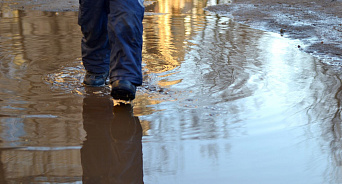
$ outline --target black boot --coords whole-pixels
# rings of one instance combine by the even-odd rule
[[[85,76],[84,78],[84,82],[82,82],[86,85],[91,86],[103,86],[107,83],[106,82],[108,76],[108,72],[104,73],[95,73],[89,72],[87,71]]]
[[[136,87],[135,85],[130,82],[126,80],[116,80],[111,84],[112,88],[111,95],[114,99],[119,100],[121,100],[130,101],[135,99]]]

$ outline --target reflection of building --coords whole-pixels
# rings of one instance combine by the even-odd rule
[[[13,59],[12,63],[9,63],[11,69],[16,71],[12,71],[11,75],[18,75],[22,76],[29,69],[33,67],[43,70],[54,70],[59,67],[60,67],[63,61],[69,63],[80,55],[79,41],[80,37],[79,32],[79,28],[77,24],[77,12],[64,12],[59,14],[51,12],[29,12],[16,10],[11,12],[7,11],[2,14],[3,18],[0,27],[1,36],[7,38],[6,40],[1,40],[2,45],[1,52],[4,53],[8,53],[8,57],[12,57]]]
[[[44,182],[49,182],[66,183],[78,181],[81,181],[82,174],[82,170],[80,157],[80,153],[79,149],[69,149],[65,150],[53,150],[55,151],[47,150],[8,150],[0,151],[1,155],[1,160],[3,164],[4,170],[4,176],[6,181],[10,183],[21,183]]]
[[[4,171],[0,181],[20,183],[20,181],[41,182],[65,182],[80,181],[82,174],[79,149],[85,135],[81,122],[81,107],[77,97],[73,97],[71,101],[67,96],[56,97],[51,92],[50,86],[43,82],[46,75],[54,72],[62,66],[70,66],[80,54],[80,40],[79,27],[77,23],[77,12],[63,12],[59,13],[15,10],[10,10],[5,3],[1,6],[0,23],[0,74],[0,92],[4,92],[1,98],[0,133],[1,141],[0,145],[5,148],[26,147],[22,149],[10,149],[0,150],[0,157]]]
[[[75,12],[66,12],[60,13],[15,11],[11,14],[2,13],[2,16],[15,17],[1,20],[7,24],[0,24],[1,36],[8,37],[6,41],[1,40],[1,44],[8,47],[0,47],[0,52],[5,52],[15,59],[1,60],[4,66],[9,66],[5,69],[0,68],[1,72],[5,73],[10,81],[16,84],[16,78],[23,79],[25,84],[19,88],[15,86],[6,86],[11,90],[21,94],[14,94],[12,98],[21,98],[22,104],[16,104],[15,107],[22,108],[31,113],[31,119],[26,117],[20,117],[21,121],[14,122],[22,126],[18,142],[22,141],[22,146],[36,146],[42,149],[18,150],[7,150],[1,152],[1,160],[6,168],[5,175],[8,180],[17,180],[21,178],[31,177],[40,181],[52,182],[62,178],[68,178],[78,180],[81,174],[79,155],[78,149],[60,150],[44,150],[44,147],[63,146],[67,145],[78,146],[84,137],[81,124],[76,120],[80,120],[80,103],[78,98],[71,100],[57,95],[58,100],[51,100],[51,96],[43,96],[44,92],[49,90],[47,86],[41,85],[42,79],[46,73],[54,72],[61,66],[69,66],[70,62],[80,55],[79,45],[80,41],[79,28],[76,21],[77,17]],[[170,75],[174,69],[180,66],[189,50],[189,40],[198,41],[214,31],[217,27],[206,28],[208,22],[203,14],[203,9],[208,3],[207,1],[195,0],[160,0],[149,8],[154,14],[145,16],[144,25],[144,47],[143,54],[147,76],[152,73],[161,78]],[[164,127],[151,126],[147,120],[142,122],[145,136],[149,128],[161,135],[165,133],[164,137],[175,135],[168,131],[175,130],[182,133],[178,128],[184,128],[184,124],[176,127],[182,121],[176,112],[173,117],[155,117],[154,122],[160,121]],[[173,172],[173,161],[178,157],[162,147],[162,149],[150,149],[152,158],[153,154],[162,156],[162,160],[170,164],[165,166],[167,171]],[[217,128],[208,127],[198,122],[197,111],[186,115],[193,115],[193,122],[189,123],[186,131],[201,127],[206,130],[205,136],[214,138]],[[150,113],[147,105],[160,103],[160,101],[148,99],[147,95],[136,99],[135,110],[139,111],[139,115],[144,115]],[[222,63],[211,63],[213,68],[219,71],[225,70],[223,66],[227,67],[224,59]],[[160,87],[176,84],[180,81],[170,81],[166,80],[157,80]],[[50,113],[57,116],[34,116],[40,112]],[[6,132],[6,128],[11,131],[17,131],[15,128],[11,129],[3,125],[0,129],[1,133]],[[207,48],[203,43],[203,47],[191,48],[195,53]],[[224,36],[217,41],[224,46],[226,40]],[[212,84],[209,77],[205,78],[208,84]],[[2,137],[5,143],[9,135]],[[161,122],[172,122],[176,122],[169,125]],[[174,145],[171,150],[176,150],[178,145]],[[215,57],[216,53],[211,53],[210,57]],[[156,163],[154,167],[159,167],[161,163]],[[208,59],[207,55],[202,54],[203,58]],[[229,51],[226,47],[222,52]],[[211,17],[214,22],[218,19]],[[205,61],[200,59],[199,63]],[[29,98],[22,98],[29,95]],[[11,108],[8,113],[12,112]]]
[[[186,49],[189,43],[187,42],[198,30],[203,29],[204,17],[200,14],[203,14],[206,1],[190,0],[159,0],[146,8],[147,13],[144,18],[144,29],[143,62],[146,64],[144,70],[144,81],[155,88],[165,87],[179,83],[181,81],[179,80],[172,81],[160,78],[170,75],[175,68],[179,67],[184,60]],[[138,115],[151,114],[145,106],[161,103],[154,98],[158,95],[158,90],[150,90],[154,93],[152,98],[147,94],[143,94],[135,99],[135,108]],[[158,79],[154,79],[154,78],[157,74]]]
[[[207,6],[222,3],[227,3],[231,1],[215,1],[215,2],[204,0],[160,0],[153,4],[155,5],[147,7],[147,11],[153,13],[145,15],[144,24],[144,37],[143,60],[146,64],[146,68],[147,73],[157,73],[162,74],[165,72],[169,72],[178,67],[179,67],[184,60],[184,57],[187,51],[186,48],[192,44],[187,42],[200,30],[204,30],[205,24],[204,12],[203,8]],[[181,82],[179,81],[167,81],[159,80],[157,85],[164,86],[168,86]]]
[[[82,171],[80,160],[80,153],[79,151],[82,140],[85,136],[83,128],[78,122],[63,121],[62,118],[55,122],[51,119],[45,119],[45,121],[30,121],[13,123],[13,124],[6,123],[6,126],[1,126],[0,132],[1,132],[2,147],[23,147],[23,149],[8,149],[0,150],[1,163],[3,163],[4,175],[2,179],[4,179],[9,182],[12,181],[19,181],[42,182],[55,182],[66,181],[64,182],[81,181]],[[0,122],[2,123],[7,120],[3,118],[0,118]],[[17,129],[17,127],[21,127],[21,129]]]
[[[194,30],[199,29],[199,22],[203,21],[203,17],[197,15],[203,13],[204,4],[196,1],[189,0],[185,1],[175,0],[160,0],[151,7],[149,7],[148,11],[153,11],[153,15],[146,15],[144,22],[144,46],[143,51],[144,55],[143,59],[149,72],[158,73],[162,73],[168,71],[170,71],[179,66],[184,59],[185,51],[185,47],[189,38],[194,34]]]

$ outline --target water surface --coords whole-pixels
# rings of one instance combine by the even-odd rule
[[[2,5],[0,23],[0,119],[1,154],[0,175],[2,183],[79,183],[93,177],[98,182],[103,181],[95,178],[108,171],[113,171],[111,177],[105,177],[104,183],[114,182],[115,176],[127,176],[116,171],[130,168],[127,177],[142,176],[145,183],[281,183],[342,183],[341,166],[341,80],[339,69],[323,65],[315,58],[300,51],[297,46],[301,41],[284,39],[279,35],[256,30],[235,22],[228,17],[208,13],[203,10],[205,6],[217,3],[209,1],[177,1],[159,0],[151,6],[147,7],[144,22],[144,41],[143,56],[144,84],[138,90],[137,98],[131,106],[115,107],[109,95],[110,88],[86,88],[81,84],[84,73],[80,57],[80,43],[81,35],[77,22],[77,12],[49,12],[14,10]],[[122,165],[116,165],[115,158],[127,155]],[[101,154],[102,160],[92,159],[91,155]]]

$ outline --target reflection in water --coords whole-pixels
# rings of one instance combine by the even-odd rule
[[[72,91],[70,87],[81,70],[73,65],[81,63],[75,59],[79,56],[79,41],[76,39],[79,34],[79,27],[76,22],[77,18],[77,12],[62,12],[59,14],[52,12],[26,11],[20,10],[11,10],[4,2],[0,22],[0,100],[1,128],[0,135],[5,141],[0,145],[5,146],[72,146],[80,144],[82,135],[79,120],[81,116],[81,110],[82,98],[72,95],[65,95]],[[76,68],[75,72],[63,73],[57,71],[64,66],[71,66],[68,68]],[[56,76],[64,76],[65,78],[59,77],[55,77],[50,80],[46,80],[49,74],[57,72]],[[59,85],[68,83],[64,86]]]
[[[147,10],[154,13],[163,13],[159,15],[151,14],[145,15],[144,22],[144,38],[143,59],[146,64],[146,69],[152,73],[161,74],[160,78],[167,74],[174,73],[174,69],[180,66],[181,62],[184,61],[184,57],[186,50],[187,40],[193,36],[194,32],[202,27],[204,23],[204,17],[199,14],[203,14],[205,5],[203,1],[193,2],[195,1],[165,0],[161,0],[156,2],[153,6],[148,7]],[[168,86],[178,82],[163,80],[159,80],[159,85],[164,86]]]
[[[2,162],[2,158],[1,160],[2,154],[2,149],[0,149],[0,183],[3,184],[7,184],[7,182],[5,176],[4,164]]]
[[[45,183],[71,183],[76,182],[81,180],[82,172],[79,149],[78,147],[22,147],[24,148],[10,149],[2,148],[0,152],[1,154],[0,158],[2,163],[0,170],[0,181],[5,181],[9,183],[36,183],[40,182]]]
[[[163,183],[186,183],[193,180],[183,175],[184,171],[189,175],[204,173],[209,168],[222,178],[215,178],[216,183],[224,183],[224,179],[248,183],[252,180],[234,179],[242,175],[232,173],[239,171],[248,173],[257,181],[265,176],[276,181],[282,172],[297,178],[297,175],[315,176],[325,172],[329,180],[339,180],[339,174],[333,173],[333,169],[339,168],[338,163],[332,167],[324,162],[320,168],[308,169],[304,165],[326,158],[326,142],[317,142],[312,139],[321,139],[321,135],[331,135],[331,129],[327,132],[331,124],[332,112],[337,109],[333,95],[340,84],[333,73],[322,74],[325,70],[316,59],[297,50],[295,42],[291,42],[276,35],[253,30],[246,26],[238,24],[226,17],[213,15],[201,15],[194,13],[203,1],[185,1],[181,6],[169,5],[167,0],[160,0],[153,12],[166,13],[166,15],[150,16],[154,21],[147,22],[147,43],[145,58],[155,56],[146,65],[153,71],[153,63],[160,60],[162,64],[156,64],[156,66],[172,66],[154,70],[163,71],[159,76],[158,84],[168,86],[173,90],[186,88],[187,92],[179,95],[176,103],[162,103],[155,107],[163,111],[141,118],[150,121],[149,137],[143,137],[148,144],[144,144],[144,158],[151,161],[146,164],[146,174],[149,181],[157,182],[170,177],[174,180]],[[194,157],[201,158],[201,169],[191,162]],[[211,176],[200,174],[198,181],[210,180]],[[270,172],[269,167],[275,172],[266,175],[255,170]],[[320,123],[327,124],[321,129],[315,129]],[[323,178],[317,178],[310,181],[322,182]],[[280,159],[292,156],[296,158]],[[340,130],[337,123],[335,129]],[[335,153],[341,152],[339,147]],[[178,53],[173,58],[173,52]],[[293,170],[286,170],[289,166]],[[307,149],[298,149],[303,146]],[[155,24],[162,26],[151,26]]]
[[[134,184],[143,183],[142,142],[141,144],[142,134],[142,128],[139,119],[133,116],[133,109],[131,104],[122,104],[114,106],[110,97],[111,96],[99,96],[92,94],[94,95],[86,95],[83,102],[83,122],[84,128],[87,133],[86,139],[81,150],[81,157],[83,172],[82,182],[86,184],[110,184],[108,183],[127,184],[131,183]]]
[[[144,86],[138,90],[138,95],[134,103],[134,114],[139,116],[143,129],[142,137],[139,120],[132,115],[130,106],[114,107],[108,95],[109,88],[89,94],[80,82],[84,71],[79,59],[80,55],[79,42],[81,36],[77,22],[77,12],[64,12],[14,11],[1,3],[0,37],[0,147],[5,148],[22,147],[18,149],[1,149],[0,179],[13,183],[17,182],[27,183],[40,181],[54,183],[80,182],[83,178],[83,182],[109,182],[115,179],[125,167],[128,174],[142,183],[142,148],[144,152],[144,179],[146,183],[273,183],[277,181],[288,183],[341,183],[341,149],[341,75],[322,65],[314,58],[299,51],[295,43],[276,35],[251,29],[247,26],[235,23],[228,17],[213,14],[203,11],[204,6],[230,2],[228,0],[158,0],[148,7],[144,21]],[[125,162],[117,162],[120,157]],[[84,129],[88,136],[86,141]]]
[[[326,119],[325,122],[321,126],[324,131],[323,135],[324,139],[330,142],[331,156],[331,160],[334,166],[330,171],[330,175],[335,176],[331,178],[327,177],[327,180],[333,182],[342,183],[342,142],[341,144],[342,136],[342,117],[341,119],[342,114],[341,110],[342,106],[342,84],[340,71],[338,71],[339,78],[336,78],[329,83],[336,85],[331,85],[329,90],[326,91],[331,91],[331,94],[336,94],[330,99],[326,99],[322,101],[322,105],[317,114],[323,119],[327,116],[323,114],[330,114],[332,118]],[[330,101],[336,101],[337,108],[331,108]],[[332,71],[325,71],[329,73]],[[324,93],[320,95],[325,95]]]

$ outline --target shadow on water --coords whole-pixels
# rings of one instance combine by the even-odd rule
[[[112,107],[108,86],[94,91],[83,87],[81,83],[84,72],[80,59],[80,35],[76,12],[47,12],[18,10],[14,11],[2,4],[0,23],[0,147],[0,183],[20,182],[73,183],[91,181],[109,183],[119,176],[123,178],[136,179],[142,183],[142,172],[146,183],[341,183],[342,146],[341,141],[341,69],[322,65],[320,61],[298,50],[299,41],[286,39],[276,34],[251,29],[247,26],[236,23],[228,17],[208,13],[202,9],[207,6],[229,1],[159,0],[146,8],[144,23],[144,45],[143,49],[144,83],[138,90],[137,99],[133,102],[134,116],[130,105]]]

